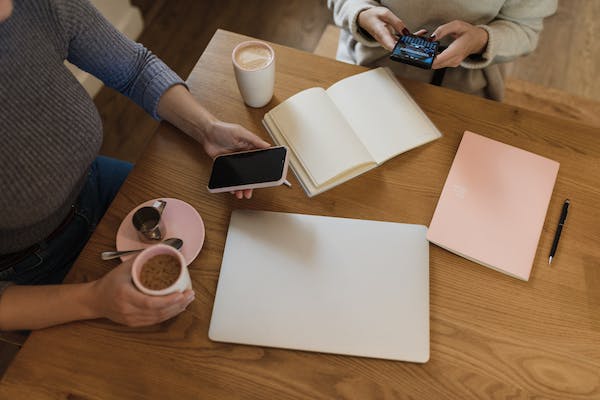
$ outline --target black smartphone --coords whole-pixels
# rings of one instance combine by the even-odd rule
[[[430,41],[420,36],[408,35],[402,35],[399,39],[394,48],[390,57],[393,60],[426,69],[431,69],[434,59],[438,52],[439,42],[435,41]]]
[[[281,185],[286,179],[288,164],[288,149],[284,146],[278,146],[270,148],[239,152],[221,155],[216,157],[214,161],[208,187],[209,192],[216,193],[259,188]]]

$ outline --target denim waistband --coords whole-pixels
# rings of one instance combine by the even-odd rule
[[[32,245],[25,249],[8,254],[0,255],[0,272],[16,264],[35,252],[40,248],[40,244],[38,243]],[[72,220],[75,214],[75,206],[72,205],[67,215],[54,231],[53,231],[42,241],[46,242],[50,241],[63,232]]]

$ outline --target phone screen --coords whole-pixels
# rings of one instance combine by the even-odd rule
[[[284,171],[287,149],[284,147],[273,147],[271,148],[220,156],[215,159],[208,187],[213,189],[277,181],[281,179]]]
[[[393,60],[416,66],[421,68],[430,69],[436,54],[440,42],[429,41],[423,38],[416,36],[405,35],[400,37],[390,57]]]

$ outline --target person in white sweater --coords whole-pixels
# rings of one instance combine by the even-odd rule
[[[536,48],[544,19],[556,12],[557,0],[389,0],[328,0],[328,6],[333,12],[335,23],[342,28],[337,55],[339,60],[366,66],[388,66],[398,75],[410,79],[428,82],[432,81],[435,69],[447,68],[442,86],[491,99],[502,100],[504,91],[505,63],[532,52]],[[389,55],[397,40],[396,34],[413,32],[438,41],[448,47],[436,57],[431,71],[389,60]]]

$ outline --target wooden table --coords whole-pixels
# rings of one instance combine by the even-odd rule
[[[177,197],[196,207],[206,224],[206,241],[200,255],[190,268],[197,300],[181,316],[160,325],[136,330],[102,320],[73,323],[33,332],[2,380],[0,398],[136,399],[245,398],[269,399],[526,398],[573,399],[600,398],[600,132],[596,129],[425,84],[403,81],[407,89],[444,134],[444,138],[406,153],[361,176],[309,200],[291,174],[292,189],[281,187],[256,191],[252,200],[240,201],[228,194],[212,195],[205,191],[210,163],[197,144],[168,124],[162,124],[69,275],[70,283],[96,279],[118,264],[100,261],[99,252],[114,246],[115,235],[121,219],[139,203],[155,197]],[[431,360],[423,365],[399,362],[210,342],[207,334],[230,213],[235,207],[422,224],[428,225],[461,137],[467,129],[559,161],[561,165],[529,282],[522,282],[466,260],[432,245],[430,254]],[[232,47],[247,37],[218,30],[188,80],[193,94],[222,120],[237,122],[267,137],[260,123],[265,111],[300,90],[315,86],[325,87],[364,68],[341,63],[277,45],[277,80],[274,100],[264,109],[245,108],[234,81],[230,58]],[[573,203],[554,264],[549,268],[547,259],[563,200],[568,197]]]

